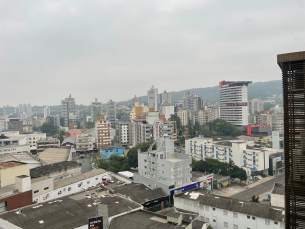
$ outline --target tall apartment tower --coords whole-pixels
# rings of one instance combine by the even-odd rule
[[[219,81],[220,105],[220,119],[226,120],[228,122],[240,126],[244,126],[248,125],[248,84],[253,83],[250,81]]]
[[[154,111],[158,111],[158,89],[153,86],[152,86],[148,92],[147,93],[148,108],[150,112],[152,110],[150,109],[154,109]]]
[[[305,51],[292,53],[282,54],[277,55],[277,62],[282,71],[283,96],[284,118],[284,141],[285,175],[285,218],[286,228],[305,228],[305,170],[305,112]]]
[[[62,117],[64,121],[63,126],[65,127],[69,127],[70,121],[70,115],[74,113],[75,113],[75,99],[71,97],[71,94],[69,97],[64,100],[61,101],[62,113]]]
[[[204,99],[195,92],[194,91],[191,95],[189,91],[184,95],[183,100],[183,109],[185,109],[191,111],[198,111],[202,109],[205,105],[205,103]]]
[[[252,115],[254,115],[257,111],[258,113],[264,110],[264,101],[257,99],[252,99],[254,100],[250,100],[249,103],[249,113]]]
[[[96,143],[96,144],[98,148],[107,147],[111,145],[111,129],[110,125],[111,125],[110,121],[106,119],[97,119],[95,123]]]
[[[107,119],[112,123],[110,124],[114,124],[116,121],[116,105],[114,101],[110,100],[107,104]]]
[[[44,108],[44,119],[46,119],[49,115],[50,117],[50,108],[48,106]]]
[[[100,101],[99,103],[96,97],[95,100],[95,101],[91,103],[91,117],[93,122],[97,121],[96,120],[96,117],[99,116],[101,116],[102,112],[102,104]]]
[[[160,94],[160,103],[161,105],[166,104],[170,104],[171,102],[171,94],[170,92],[166,92],[166,89],[164,92]]]

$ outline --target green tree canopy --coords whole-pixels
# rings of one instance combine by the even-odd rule
[[[41,127],[41,132],[44,133],[48,134],[49,135],[53,135],[57,134],[58,130],[58,127],[55,126],[51,123],[44,123]]]
[[[134,147],[130,149],[127,156],[129,165],[131,167],[138,167],[138,149],[141,149],[142,152],[146,152],[149,148],[153,142],[154,141],[149,141],[151,142],[146,142],[138,144]],[[152,148],[155,149],[155,146]]]

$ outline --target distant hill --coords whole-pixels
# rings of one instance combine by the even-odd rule
[[[280,80],[274,80],[276,81],[260,82],[256,82],[249,85],[248,92],[248,99],[251,100],[255,98],[259,98],[263,100],[265,100],[272,97],[280,98],[282,94],[282,81]],[[205,99],[207,105],[209,103],[214,103],[219,101],[219,85],[212,87],[200,88],[196,88],[178,91],[171,92],[172,103],[173,102],[181,101],[184,95],[188,91],[197,93]],[[145,103],[147,100],[147,96],[141,96],[142,99]],[[123,102],[121,103],[126,103],[127,101]]]

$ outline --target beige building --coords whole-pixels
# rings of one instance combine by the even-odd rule
[[[112,145],[111,144],[111,124],[109,120],[105,119],[100,119],[95,122],[96,139],[97,139],[96,143],[98,149],[99,148]]]
[[[37,196],[47,193],[54,190],[54,184],[53,177],[44,176],[42,177],[31,179],[31,183],[32,189],[33,199]]]
[[[177,113],[177,115],[180,119],[182,127],[183,126],[189,125],[188,124],[189,120],[188,114],[189,116],[189,114],[188,110],[179,110]]]
[[[65,161],[69,161],[70,158],[71,160],[72,154],[71,149],[67,147],[63,147],[61,148],[49,148],[45,149],[42,153],[39,154],[39,159],[42,164],[42,165],[46,165],[56,163]]]
[[[2,187],[10,185],[15,184],[16,177],[19,176],[24,175],[29,176],[30,174],[30,172],[29,165],[25,163],[10,161],[11,162],[6,162],[0,163],[0,187]]]
[[[204,125],[209,122],[212,122],[212,119],[213,115],[211,111],[209,110],[201,110],[199,111],[198,112],[198,121],[200,125]]]
[[[140,114],[148,112],[148,107],[143,104],[144,103],[140,104],[137,102],[135,102],[135,107],[133,107],[130,113],[130,120],[137,119]]]

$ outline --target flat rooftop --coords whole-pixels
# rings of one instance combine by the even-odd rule
[[[218,196],[206,193],[206,194],[201,193],[197,191],[188,192],[179,194],[173,198],[181,198],[196,201],[200,204],[231,211],[259,217],[268,219],[280,222],[284,222],[285,216],[284,214],[285,210],[284,208],[276,207],[276,208],[272,206],[258,203],[246,202],[241,201],[233,198],[227,197]]]
[[[138,203],[143,204],[147,202],[155,200],[161,198],[166,197],[169,195],[161,188],[157,188],[152,190],[143,184],[135,183],[130,183],[132,184],[128,184],[121,186],[120,186],[113,188],[116,192],[126,196],[127,197]]]
[[[283,184],[279,183],[275,183],[274,186],[273,191],[272,189],[272,194],[283,195],[284,197],[285,193],[285,188]]]
[[[60,162],[67,161],[69,157],[70,149],[68,148],[46,148],[43,152],[39,154],[39,158],[44,162],[47,164],[51,164]]]
[[[142,206],[123,198],[116,196],[109,196],[98,198],[95,193],[96,190],[91,190],[89,191],[80,193],[40,204],[32,205],[22,209],[22,214],[18,214],[18,211],[11,211],[0,215],[0,218],[9,222],[23,229],[38,229],[71,228],[76,228],[88,225],[88,219],[96,216],[96,209],[95,205],[99,203],[108,205],[109,217],[133,210],[142,208]]]
[[[4,162],[0,163],[0,170],[3,169],[11,168],[27,164],[25,163],[13,161],[7,161],[9,162]]]
[[[56,171],[69,169],[70,168],[80,167],[82,166],[78,163],[74,161],[64,161],[60,162],[43,166],[31,169],[30,172],[30,176],[33,178],[41,177],[43,176],[47,176],[51,173]]]

